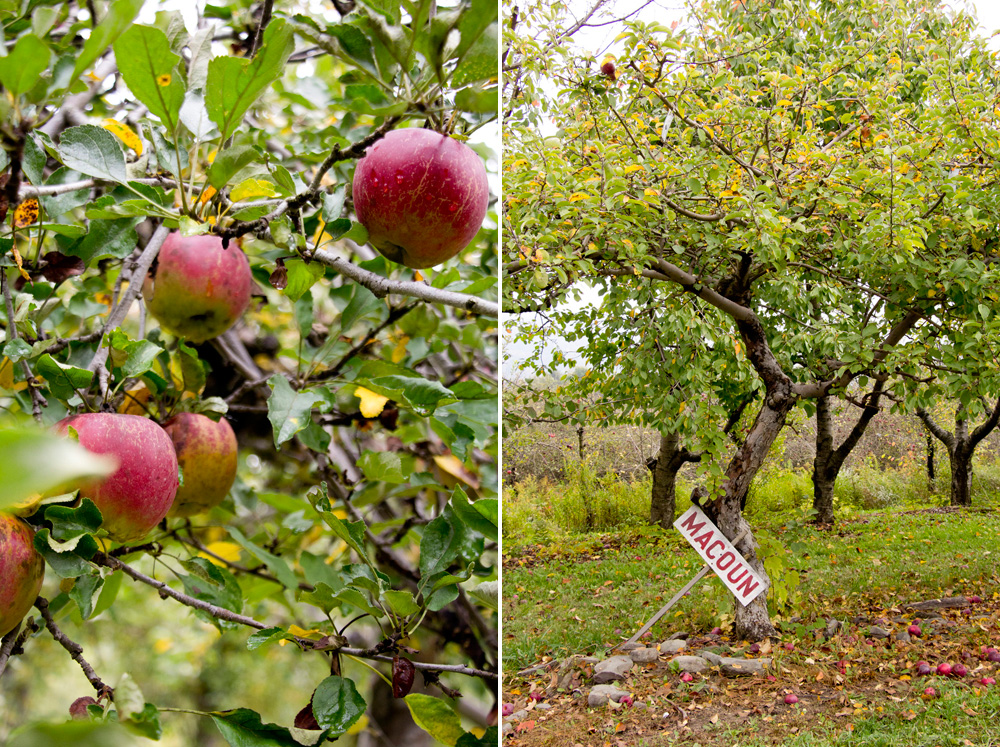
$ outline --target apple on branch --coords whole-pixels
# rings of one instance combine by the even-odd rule
[[[174,231],[165,240],[158,254],[156,264],[144,282],[143,293],[149,312],[166,331],[195,343],[200,343],[222,334],[242,316],[250,305],[253,282],[248,260],[240,248],[233,242],[224,250],[221,237],[205,235],[186,237]]]
[[[106,478],[84,484],[80,489],[80,495],[93,501],[103,515],[103,527],[114,541],[127,542],[141,539],[166,516],[174,500],[179,484],[178,463],[172,440],[158,424],[149,419],[134,415],[110,413],[86,413],[67,417],[55,425],[57,432],[66,435],[71,427],[77,433],[80,445],[93,453],[111,455],[118,460],[118,468]]]
[[[455,139],[427,129],[408,128],[391,131],[369,148],[355,168],[352,191],[357,220],[368,230],[370,243],[388,259],[414,269],[422,269],[437,265],[455,256],[469,244],[480,229],[488,208],[489,190],[485,167],[482,160],[471,148]]]
[[[179,413],[164,423],[164,429],[172,441],[184,479],[183,485],[179,487],[170,512],[171,516],[185,517],[206,511],[221,503],[233,485],[237,469],[237,441],[232,428],[224,417],[216,422],[202,414],[190,413]]]
[[[9,514],[0,513],[0,637],[7,634],[21,621],[31,608],[41,588],[45,566],[42,556],[38,553],[33,544],[34,533],[27,523]]]

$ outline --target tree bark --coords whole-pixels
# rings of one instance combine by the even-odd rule
[[[831,407],[832,395],[825,394],[817,398],[817,418],[816,453],[813,466],[813,483],[814,491],[813,508],[817,511],[813,521],[818,524],[833,524],[835,520],[833,506],[834,489],[836,480],[846,459],[860,440],[871,421],[878,412],[878,406],[884,384],[883,380],[878,380],[863,405],[863,412],[847,437],[839,447],[834,448],[833,427],[834,420]]]
[[[742,516],[742,507],[753,479],[761,467],[796,400],[790,379],[781,368],[767,344],[765,331],[755,316],[736,322],[746,348],[748,358],[765,386],[764,401],[745,439],[731,459],[726,471],[722,495],[706,506],[706,512],[726,536],[731,539],[750,526]],[[734,624],[736,636],[741,639],[757,640],[776,635],[776,630],[770,620],[766,593],[758,596],[749,605],[735,604]],[[770,582],[762,562],[756,552],[757,546],[752,533],[748,531],[737,547],[747,563],[769,587]]]
[[[700,461],[701,455],[680,447],[678,434],[674,433],[661,434],[659,451],[657,458],[650,461],[649,465],[653,473],[653,478],[650,519],[650,524],[657,524],[667,531],[672,527],[676,513],[676,481],[679,470],[685,463]]]
[[[971,485],[973,471],[972,458],[977,445],[1000,423],[1000,398],[996,404],[985,421],[970,432],[964,406],[960,404],[956,412],[954,433],[950,433],[937,424],[925,410],[919,409],[917,413],[929,432],[944,444],[948,453],[951,471],[950,506],[972,506]]]
[[[926,462],[927,470],[928,490],[932,495],[935,490],[935,446],[932,434],[929,431],[926,435]]]

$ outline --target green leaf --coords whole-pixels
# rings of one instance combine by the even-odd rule
[[[289,636],[288,632],[284,629],[279,627],[274,627],[260,630],[249,637],[246,645],[248,650],[255,650],[266,644],[284,639]]]
[[[107,257],[123,259],[129,256],[135,249],[138,239],[135,227],[141,220],[140,218],[124,218],[113,220],[105,220],[95,219],[90,221],[88,234],[65,251],[67,255],[80,257],[89,267],[96,260]]]
[[[78,508],[58,505],[48,506],[45,511],[45,519],[52,524],[52,538],[64,542],[77,538],[82,535],[95,533],[100,527],[102,523],[102,516],[100,511],[90,498],[83,498]]]
[[[159,740],[162,735],[162,728],[159,717],[159,712],[155,705],[147,702],[141,711],[122,723],[131,732],[152,740]]]
[[[493,86],[484,88],[474,85],[459,90],[455,96],[456,107],[463,111],[477,113],[493,113],[499,110],[499,87]]]
[[[219,128],[222,140],[226,140],[239,125],[245,113],[267,87],[283,73],[285,64],[294,47],[294,37],[292,27],[282,19],[275,19],[268,26],[264,34],[262,45],[252,60],[228,56],[215,58],[209,62],[206,90],[206,105],[211,119]]]
[[[341,315],[341,329],[346,332],[360,319],[378,310],[386,309],[385,301],[376,297],[370,290],[360,285],[355,284],[351,299]]]
[[[450,507],[446,507],[445,511],[426,526],[421,540],[419,568],[422,576],[427,577],[445,569],[456,559],[471,554],[470,530],[455,516]]]
[[[147,340],[132,341],[121,329],[115,329],[110,336],[110,355],[113,365],[120,368],[123,375],[127,377],[136,377],[152,368],[156,358],[164,349]]]
[[[497,581],[483,582],[474,588],[469,590],[469,594],[473,597],[494,610],[499,610],[499,585]]]
[[[74,81],[80,78],[82,73],[90,67],[112,44],[117,37],[131,25],[138,14],[145,0],[117,0],[108,4],[106,14],[99,24],[92,31],[77,58],[71,78]]]
[[[0,509],[19,503],[37,493],[59,493],[82,481],[108,475],[118,467],[115,459],[93,454],[72,440],[44,431],[31,428],[12,428],[0,430],[0,453],[3,457],[0,461]]]
[[[364,547],[366,526],[363,521],[353,522],[347,522],[340,519],[333,512],[322,512],[321,516],[339,538],[343,541],[362,558],[367,557]]]
[[[13,362],[17,362],[31,355],[33,348],[21,338],[17,338],[6,343],[3,348],[3,355],[7,357]]]
[[[59,148],[60,158],[65,166],[85,175],[124,184],[127,180],[124,154],[117,138],[104,128],[92,125],[82,125],[69,128],[62,133]]]
[[[418,693],[411,693],[405,697],[405,701],[416,724],[438,741],[450,747],[455,747],[458,741],[466,732],[462,727],[458,714],[444,700],[429,695]]]
[[[365,712],[367,705],[366,701],[358,692],[352,680],[337,676],[330,676],[323,680],[317,688],[312,699],[313,714],[318,724],[325,729],[331,730],[331,736],[338,736],[346,732]]]
[[[498,28],[495,22],[488,26],[464,55],[462,60],[456,68],[452,80],[452,85],[458,88],[477,81],[498,79],[499,75],[498,63],[496,52],[498,41]]]
[[[96,617],[111,607],[115,600],[121,587],[124,576],[123,571],[116,571],[104,578],[104,583],[93,609],[92,616]]]
[[[196,576],[182,576],[181,579],[186,592],[190,595],[234,612],[241,613],[243,605],[243,594],[239,584],[229,571],[222,567],[215,565],[206,559],[198,557],[187,562],[200,564],[203,570],[214,581],[208,582]],[[224,621],[199,611],[198,616],[219,628],[238,628],[237,624]]]
[[[184,342],[180,342],[177,347],[177,355],[181,371],[184,391],[199,394],[204,387],[206,382],[206,373],[204,364],[200,359],[196,350]]]
[[[51,53],[47,45],[39,38],[33,34],[26,34],[19,39],[12,50],[4,57],[0,58],[0,81],[13,95],[18,96],[27,92],[37,84],[49,64]]]
[[[497,727],[493,726],[486,730],[482,737],[476,737],[476,735],[470,732],[465,733],[456,743],[456,747],[495,747],[500,741]]]
[[[403,473],[402,463],[399,455],[394,452],[381,452],[365,451],[358,460],[357,464],[364,473],[367,480],[372,481],[382,481],[395,484],[400,484],[405,482],[407,478]]]
[[[37,143],[36,135],[29,133],[24,142],[24,150],[22,160],[22,168],[24,172],[28,177],[32,184],[40,184],[44,183],[44,171],[47,163],[48,157],[43,148]],[[6,151],[4,155],[6,158]]]
[[[325,401],[325,397],[317,390],[309,389],[297,391],[292,388],[284,376],[276,374],[267,381],[273,392],[268,399],[268,416],[273,428],[275,446],[279,446],[290,439],[297,433],[312,423],[311,412],[314,406]]]
[[[405,402],[420,409],[427,414],[442,405],[458,401],[453,392],[439,382],[417,377],[411,377],[395,375],[371,379],[369,383],[362,385],[392,399]]]
[[[47,565],[61,578],[76,578],[89,572],[95,567],[87,561],[97,550],[97,545],[93,538],[88,535],[66,544],[60,543],[51,538],[49,528],[42,528],[36,532],[34,539],[34,546],[44,558]]]
[[[97,571],[78,577],[69,593],[69,597],[76,603],[84,620],[90,619],[94,610],[94,597],[101,589],[105,581]]]
[[[225,740],[233,747],[295,747],[315,745],[325,738],[324,731],[313,731],[295,730],[298,740],[288,728],[262,722],[259,714],[249,709],[242,708],[234,710],[210,713],[212,718]]]
[[[286,561],[257,546],[248,540],[238,528],[229,527],[229,534],[246,551],[255,557],[272,571],[282,585],[290,589],[296,589],[298,585],[298,580]]]
[[[397,616],[404,617],[414,615],[420,612],[421,608],[416,602],[412,593],[408,591],[400,590],[391,590],[384,592],[383,596],[386,602]]]
[[[166,34],[158,28],[140,25],[134,25],[122,34],[114,45],[115,57],[129,90],[156,116],[165,124],[171,135],[177,127],[180,108],[184,101],[185,87],[177,66],[181,58],[171,50]]]
[[[318,262],[305,262],[304,260],[293,259],[284,261],[287,272],[287,285],[282,292],[293,301],[297,301],[324,275],[325,267]]]
[[[47,353],[40,356],[36,364],[36,370],[46,381],[52,394],[57,398],[67,400],[75,395],[77,389],[86,390],[90,385],[93,379],[93,372],[58,362]]]
[[[258,150],[248,146],[236,146],[224,150],[219,153],[209,168],[208,174],[209,182],[216,190],[220,190],[227,185],[232,178],[242,169],[249,164],[254,162],[259,156]]]
[[[141,714],[145,704],[145,700],[141,690],[129,673],[125,672],[121,676],[114,690],[114,701],[120,721],[130,719],[135,715]]]
[[[498,501],[494,499],[481,499],[471,503],[462,488],[456,487],[451,499],[451,505],[456,514],[467,526],[494,541],[498,541]]]

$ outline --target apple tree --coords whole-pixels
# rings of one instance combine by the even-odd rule
[[[568,42],[540,43],[536,23],[545,13],[521,14],[514,3],[505,4],[506,63],[526,72],[504,91],[504,307],[519,310],[558,305],[581,282],[612,284],[627,299],[651,293],[656,307],[667,308],[666,299],[689,298],[703,311],[707,329],[676,324],[671,344],[699,334],[715,343],[729,340],[763,390],[741,446],[726,458],[719,449],[701,459],[712,476],[705,509],[729,538],[748,528],[741,511],[751,482],[794,407],[812,409],[820,396],[847,394],[853,381],[869,392],[876,380],[907,409],[920,396],[906,383],[926,378],[941,332],[954,329],[966,355],[987,350],[997,334],[996,199],[990,184],[996,143],[995,59],[975,32],[975,19],[940,4],[911,2],[777,3],[710,1],[693,6],[689,20],[671,26],[638,18],[622,21],[611,75],[591,53]],[[774,633],[766,605],[760,598],[734,615],[737,636],[758,639]],[[715,356],[663,357],[664,380],[707,376]],[[632,316],[637,304],[620,302],[600,306],[604,316]],[[943,396],[968,386],[964,376],[940,378]],[[737,547],[763,573],[751,533]],[[677,419],[678,411],[661,412],[662,424]],[[634,321],[637,337],[646,325],[640,314]],[[692,423],[699,432],[715,425]]]
[[[494,2],[246,0],[161,5],[151,0],[37,1],[0,6],[4,34],[0,68],[0,296],[0,445],[0,742],[19,744],[132,744],[135,736],[206,745],[422,744],[495,745],[497,682],[498,222],[495,210],[498,94],[498,10]]]

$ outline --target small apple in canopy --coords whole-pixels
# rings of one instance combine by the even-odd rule
[[[173,443],[184,480],[177,493],[169,515],[184,517],[207,511],[222,502],[233,485],[237,469],[237,441],[232,428],[224,417],[217,422],[204,415],[195,413],[179,413],[164,423],[164,429]]]
[[[28,524],[11,514],[0,513],[0,637],[13,630],[30,610],[41,588],[45,567],[43,558],[36,550],[33,543],[34,533]]]

